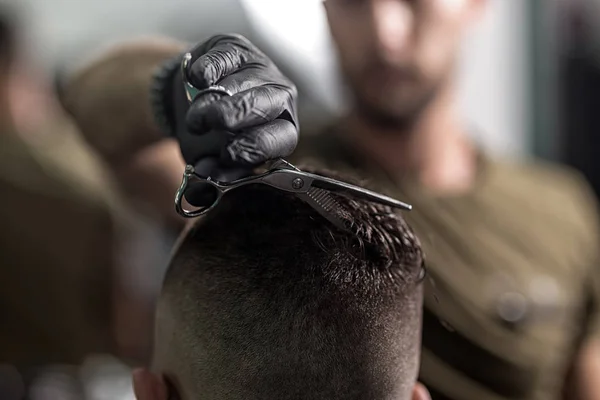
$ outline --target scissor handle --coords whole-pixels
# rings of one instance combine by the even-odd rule
[[[189,184],[190,179],[195,176],[194,166],[187,165],[179,188],[176,193],[175,200],[175,208],[177,213],[186,218],[194,218],[205,214],[212,210],[219,202],[224,193],[224,192],[217,183],[209,179],[202,180],[203,182],[214,187],[216,194],[216,196],[212,203],[208,206],[203,207],[199,207],[194,210],[186,210],[183,206],[183,202],[184,196]]]
[[[187,218],[193,218],[205,214],[214,208],[218,203],[224,192],[217,183],[209,178],[202,181],[206,183],[214,187],[216,192],[216,198],[210,206],[196,208],[195,210],[186,210],[183,206],[183,202],[184,196],[189,184],[189,180],[195,175],[194,166],[188,165],[183,176],[181,184],[175,196],[175,208],[178,214]],[[213,93],[223,96],[232,96],[231,92],[220,86],[211,86],[205,89],[199,89],[190,83],[189,78],[189,69],[191,65],[192,57],[192,53],[186,53],[183,58],[181,65],[181,71],[182,79],[187,100],[191,104],[198,96]],[[202,142],[204,149],[211,149],[215,147],[214,136],[208,135],[196,138],[194,142]]]

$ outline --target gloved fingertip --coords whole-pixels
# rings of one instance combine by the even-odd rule
[[[264,125],[250,128],[234,137],[227,145],[225,149],[225,153],[221,153],[221,158],[235,165],[248,165],[255,166],[280,157],[286,157],[292,154],[298,142],[298,134],[294,125],[288,121],[284,120],[274,120]]]
[[[196,174],[204,178],[209,178],[213,181],[218,182],[230,182],[250,175],[252,172],[251,168],[236,166],[226,166],[218,159],[214,157],[208,157],[200,160],[194,167]],[[191,181],[184,195],[187,202],[194,207],[208,207],[216,201],[218,196],[218,190],[213,186],[207,183]]]
[[[190,108],[190,111],[186,114],[185,121],[185,126],[189,132],[196,135],[200,135],[209,131],[209,128],[205,118],[204,114],[196,112],[193,112]]]
[[[228,130],[232,124],[232,108],[230,104],[222,98],[223,96],[208,95],[207,98],[203,96],[194,102],[186,115],[186,123],[189,129],[193,130],[197,134],[213,129],[224,130]]]
[[[205,56],[207,55],[202,55],[192,64],[191,68],[191,72],[189,78],[191,84],[198,88],[207,88],[215,84],[218,78],[218,72],[216,67],[214,63]]]
[[[191,184],[185,192],[184,196],[187,202],[191,205],[195,207],[207,207],[214,203],[217,199],[218,195],[217,189],[213,186],[206,183],[202,183],[196,182]]]
[[[215,102],[221,99],[224,95],[212,92],[210,92],[205,94],[201,94],[195,97],[190,108],[193,110],[198,110],[200,111],[210,104]],[[197,112],[199,111],[194,111]]]
[[[197,182],[191,181],[184,195],[185,198],[188,203],[195,207],[206,207],[211,205],[216,199],[217,193],[214,187],[206,183]],[[206,157],[197,162],[194,166],[195,173],[199,176],[205,178],[209,177],[212,171],[218,163],[218,159],[214,157]]]
[[[199,160],[194,166],[195,173],[199,176],[205,178],[210,177],[212,173],[219,164],[219,158],[212,156],[214,157],[205,157]]]
[[[231,182],[248,176],[252,173],[252,169],[248,166],[232,165],[227,165],[221,162],[220,161],[219,167],[215,169],[211,175],[211,178],[219,182]]]

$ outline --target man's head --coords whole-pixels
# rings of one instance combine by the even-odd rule
[[[356,101],[357,110],[373,123],[388,127],[401,127],[413,122],[449,81],[459,49],[462,35],[469,22],[486,0],[324,0],[331,33],[338,50],[340,63],[343,72]]]
[[[227,194],[216,208],[188,233],[178,248],[167,273],[158,306],[153,368],[170,382],[175,398],[223,400],[249,399],[379,399],[400,400],[423,397],[423,389],[415,386],[419,363],[422,289],[419,284],[423,260],[419,242],[404,220],[385,207],[337,196],[346,217],[352,224],[353,235],[337,229],[304,202],[268,187],[256,185],[239,188]],[[134,380],[139,400],[155,398],[143,391],[166,394],[161,382],[141,373]]]

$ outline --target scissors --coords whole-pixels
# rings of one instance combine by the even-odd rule
[[[287,161],[280,158],[273,163],[267,172],[229,182],[221,182],[214,180],[210,177],[202,177],[195,172],[194,166],[190,165],[186,166],[182,181],[175,197],[175,207],[177,212],[184,217],[189,218],[197,217],[207,213],[217,206],[223,196],[228,192],[237,188],[251,184],[264,184],[285,192],[291,193],[308,204],[320,214],[340,229],[348,230],[346,223],[341,215],[342,208],[330,193],[342,193],[360,199],[400,209],[411,210],[412,206],[392,198],[361,187],[330,178],[302,171]],[[209,185],[215,190],[214,200],[209,205],[192,210],[186,210],[182,203],[184,195],[192,180]],[[191,85],[188,79],[188,67],[192,57],[189,53],[184,56],[182,64],[182,75],[188,101],[192,102],[197,96],[209,93],[215,93],[223,95],[230,95],[232,94],[220,86],[212,86],[204,90],[200,90]]]

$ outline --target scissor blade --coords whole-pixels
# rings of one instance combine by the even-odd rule
[[[333,192],[342,192],[354,197],[364,200],[374,202],[380,204],[389,206],[394,208],[398,208],[408,210],[412,210],[412,205],[400,201],[390,197],[355,185],[329,178],[311,174],[311,178],[313,178],[312,186],[313,186]]]

